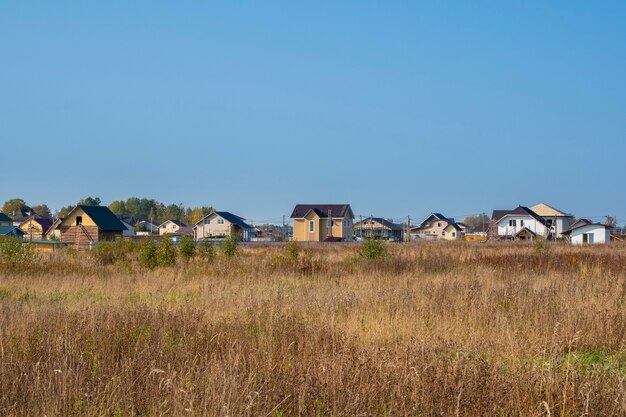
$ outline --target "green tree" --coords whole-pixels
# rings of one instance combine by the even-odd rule
[[[203,239],[200,241],[200,245],[198,249],[198,253],[200,257],[209,262],[212,262],[215,258],[215,251],[214,247],[212,243],[209,239]]]
[[[52,217],[51,212],[47,205],[46,204],[42,204],[40,205],[36,205],[32,207],[33,212],[38,215],[41,216],[48,217]]]
[[[237,252],[238,246],[237,240],[229,236],[225,240],[222,245],[222,251],[225,256],[229,258],[235,256]]]
[[[287,245],[287,259],[288,259],[294,262],[297,261],[299,254],[298,246],[296,242],[294,241],[290,241]]]
[[[155,244],[153,239],[149,238],[143,238],[140,251],[140,260],[143,266],[149,269],[153,269],[158,266],[157,257],[157,248]]]
[[[480,213],[482,214],[468,216],[462,221],[471,228],[473,228],[479,226],[483,224],[488,225],[490,221],[490,220],[489,216],[485,213]]]
[[[362,245],[358,252],[360,257],[367,259],[374,260],[385,258],[387,254],[387,249],[384,242],[380,240],[376,240],[369,237]]]
[[[158,248],[156,253],[158,265],[162,267],[168,267],[176,265],[176,251],[172,243],[171,239],[167,236],[163,236],[161,243]]]
[[[90,196],[80,200],[77,205],[97,206],[101,205],[101,199],[98,197],[90,197]]]
[[[194,241],[191,236],[183,236],[180,242],[179,249],[179,253],[182,259],[186,262],[193,258],[195,254],[196,249]]]
[[[15,198],[5,201],[2,207],[2,212],[6,214],[10,214],[16,211],[23,210],[28,210],[29,208],[23,199],[18,198]]]

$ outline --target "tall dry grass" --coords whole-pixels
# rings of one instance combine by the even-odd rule
[[[288,415],[512,415],[534,416],[626,415],[626,245],[579,248],[556,244],[544,248],[515,244],[433,244],[391,245],[388,258],[373,263],[357,257],[357,246],[313,246],[301,249],[297,262],[288,259],[281,247],[243,247],[234,259],[219,257],[212,263],[196,260],[167,269],[143,270],[132,256],[113,265],[99,265],[90,255],[71,253],[24,267],[4,267],[0,272],[0,415],[90,416],[179,415],[277,416]]]

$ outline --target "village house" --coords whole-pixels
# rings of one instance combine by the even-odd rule
[[[0,228],[0,236],[13,237],[18,238],[22,238],[25,234],[26,233],[17,226],[11,225],[1,225]]]
[[[465,239],[469,241],[486,241],[488,237],[490,228],[489,222],[485,222],[485,223],[477,225],[477,226],[466,229],[465,234]]]
[[[570,223],[574,220],[573,215],[567,214],[544,203],[540,203],[530,208],[530,210],[537,214],[545,220],[546,226],[549,230],[549,237],[554,238],[558,238],[562,237],[563,232],[570,229]]]
[[[9,216],[5,214],[0,212],[0,226],[11,226],[12,224],[12,220]]]
[[[59,241],[61,236],[61,232],[59,228],[58,227],[62,221],[62,219],[60,218],[56,218],[48,229],[44,232],[43,239],[55,241]]]
[[[291,217],[293,220],[293,240],[302,242],[309,241],[315,242],[328,241],[352,241],[352,235],[354,214],[349,204],[297,204],[292,212]]]
[[[443,239],[448,240],[459,240],[464,239],[467,228],[466,224],[453,222],[447,225],[443,230]]]
[[[420,239],[427,239],[432,240],[444,238],[444,230],[450,223],[454,223],[454,219],[445,217],[442,213],[431,213],[428,217],[421,222],[418,226],[411,228],[411,240]]]
[[[78,246],[89,246],[94,243],[101,241],[112,241],[117,238],[122,237],[125,227],[119,219],[112,213],[108,207],[102,206],[77,205],[57,226],[60,231],[60,240],[64,242],[71,242]]]
[[[24,208],[16,210],[15,210],[8,215],[11,219],[11,224],[15,226],[19,226],[22,222],[28,219],[30,213],[30,209],[28,208]]]
[[[47,217],[36,215],[32,215],[31,217],[25,220],[18,226],[25,234],[25,238],[35,240],[40,240],[44,239],[45,234],[53,224],[53,220]]]
[[[573,223],[570,229],[562,232],[563,235],[569,239],[571,243],[576,245],[591,244],[600,244],[609,243],[611,239],[611,228],[609,225],[598,223],[594,223],[587,219],[580,219]]]
[[[253,227],[246,223],[243,218],[226,211],[214,211],[201,219],[194,225],[193,230],[194,240],[213,239],[222,239],[229,237],[239,240],[248,241],[255,235],[255,231]]]
[[[404,236],[404,227],[402,224],[398,224],[380,217],[368,217],[353,224],[353,236],[358,239],[363,238],[370,238],[387,240],[402,241]]]
[[[515,209],[511,210],[494,210],[492,214],[492,221],[494,224],[495,237],[499,239],[524,240],[533,240],[536,238],[547,238],[549,230],[546,225],[546,221],[541,217],[528,208],[523,206],[519,206]]]
[[[155,223],[148,220],[143,220],[138,222],[137,221],[136,226],[137,232],[144,234],[159,234],[159,225]]]
[[[126,237],[131,237],[136,235],[134,225],[137,223],[132,215],[127,215],[123,214],[121,215],[117,215],[117,217],[124,226],[123,236]]]
[[[172,234],[177,232],[181,227],[187,226],[178,220],[167,220],[160,225],[159,226],[159,235]]]

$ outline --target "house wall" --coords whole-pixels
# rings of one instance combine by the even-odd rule
[[[545,236],[546,230],[545,226],[530,216],[518,215],[507,215],[497,222],[498,236],[514,236],[518,232],[525,227],[532,231],[539,236]],[[516,220],[516,227],[509,226],[509,220]],[[523,225],[521,225],[521,221],[524,221]]]
[[[434,220],[429,224],[417,230],[412,232],[412,235],[415,234],[419,237],[421,235],[427,238],[434,239],[439,239],[444,237],[444,229],[448,226],[449,222],[445,220]]]
[[[60,226],[76,226],[76,216],[82,216],[82,225],[86,227],[97,226],[90,217],[86,215],[82,209],[78,208],[61,222]]]
[[[305,219],[293,219],[293,241],[322,241],[329,236],[328,229],[328,219],[323,219],[313,213],[309,213]],[[347,218],[333,218],[335,224],[332,228],[332,236],[344,239],[351,239],[352,223],[351,219]],[[309,232],[309,222],[312,219],[315,223],[314,232]]]
[[[583,234],[589,233],[593,234],[593,244],[601,244],[608,243],[611,237],[609,229],[605,227],[597,225],[589,225],[578,228],[571,233],[571,244],[582,245],[583,243]]]
[[[444,232],[443,239],[448,240],[456,240],[461,239],[463,234],[462,231],[459,231],[452,227],[448,227],[444,229],[443,234]]]
[[[200,240],[205,238],[218,237],[224,237],[231,236],[231,223],[217,215],[210,216],[202,222],[196,225],[195,230],[195,239]],[[218,224],[218,219],[223,220],[223,224]],[[207,220],[211,222],[207,224],[205,222]]]
[[[172,222],[167,222],[159,228],[159,235],[165,235],[163,234],[173,233],[177,232],[180,228],[181,227]]]
[[[20,224],[19,228],[26,233],[26,238],[30,238],[32,233],[32,239],[41,240],[43,235],[43,231],[41,225],[35,221],[27,222]]]

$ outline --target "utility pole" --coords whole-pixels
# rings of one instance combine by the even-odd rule
[[[29,243],[32,243],[32,208],[29,212]]]
[[[285,219],[285,215],[283,215],[282,218],[282,240],[283,242],[286,241],[286,232]]]
[[[405,240],[407,243],[410,242],[410,216],[407,216],[407,224]]]
[[[328,212],[328,217],[327,232],[327,236],[328,236],[332,237],[332,210],[329,209]]]

